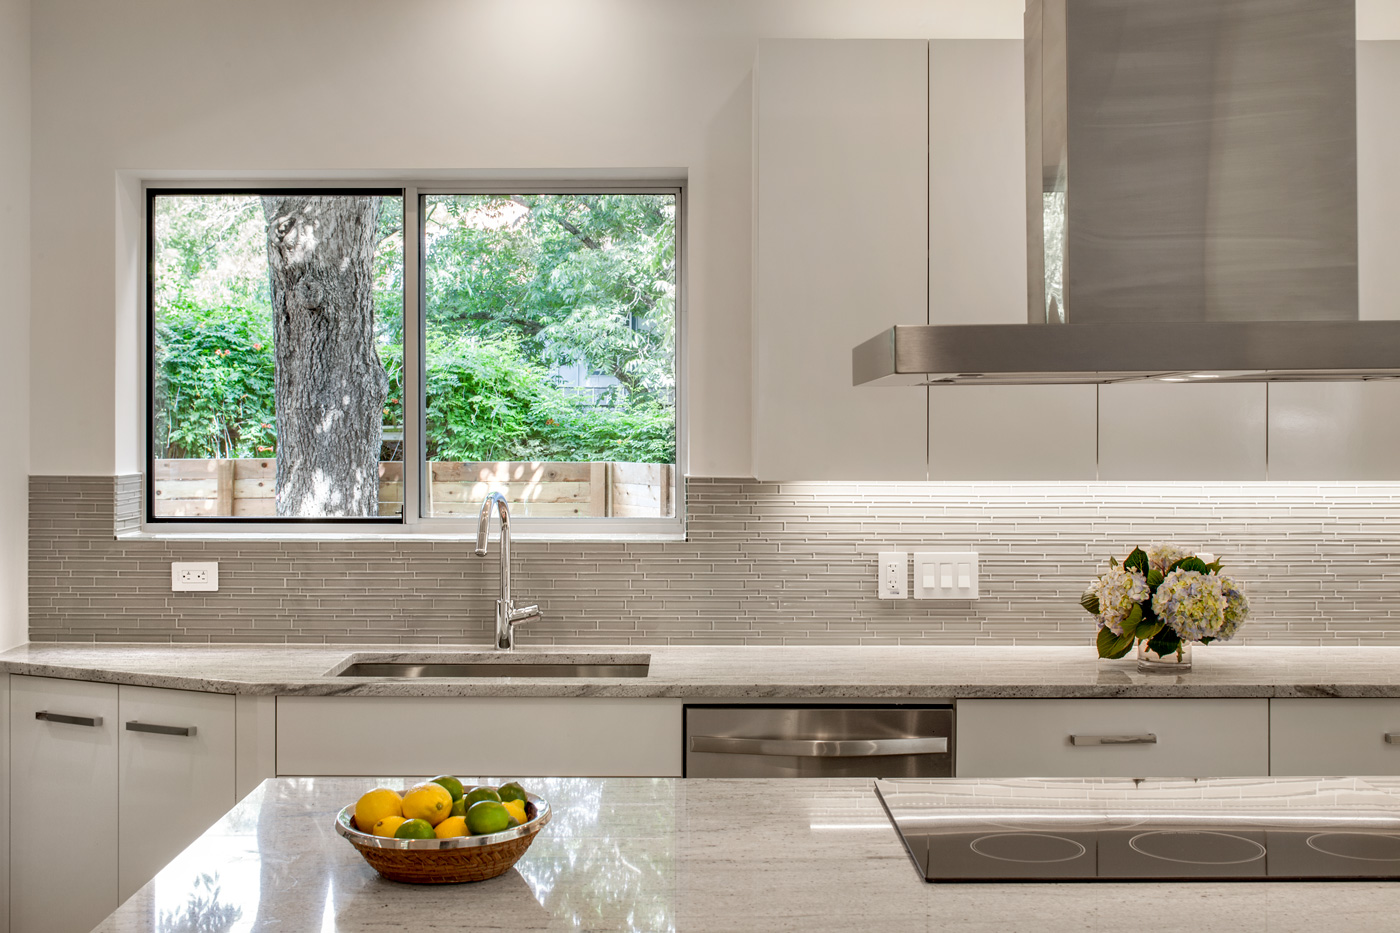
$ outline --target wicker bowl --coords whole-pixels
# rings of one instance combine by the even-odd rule
[[[540,829],[550,820],[549,804],[537,795],[526,792],[527,822],[495,834],[438,839],[401,839],[380,837],[359,831],[354,821],[354,804],[339,811],[335,823],[336,831],[353,845],[369,865],[386,878],[398,882],[418,884],[439,884],[481,881],[498,876],[508,871],[527,849]]]

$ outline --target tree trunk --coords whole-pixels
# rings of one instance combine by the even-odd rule
[[[376,350],[373,299],[373,259],[379,207],[378,197],[338,196],[264,197],[275,340],[276,472],[275,497],[279,517],[364,517],[378,514],[378,467],[384,406],[389,382]]]

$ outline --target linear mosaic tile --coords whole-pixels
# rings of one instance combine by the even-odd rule
[[[1218,553],[1248,589],[1255,615],[1237,640],[1253,644],[1358,645],[1400,642],[1400,483],[1146,483],[826,484],[695,478],[687,482],[688,540],[681,542],[515,542],[514,590],[543,607],[544,619],[518,630],[521,644],[1081,644],[1093,637],[1092,623],[1076,603],[1097,565],[1139,542],[1167,541]],[[496,558],[474,558],[470,542],[171,541],[116,539],[116,532],[140,527],[140,477],[35,477],[30,480],[30,636],[35,641],[489,644],[497,577]],[[959,602],[883,601],[875,597],[875,560],[880,550],[977,550],[981,561],[980,600]],[[171,593],[168,563],[180,559],[219,560],[221,590],[216,593]]]

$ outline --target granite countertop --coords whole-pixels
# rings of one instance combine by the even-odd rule
[[[496,879],[468,885],[416,886],[383,881],[333,829],[333,815],[376,782],[365,777],[267,780],[96,929],[95,933],[154,933],[170,929],[234,931],[308,930],[368,932],[405,930],[764,931],[936,930],[966,933],[1132,929],[1144,933],[1272,933],[1342,929],[1359,933],[1394,930],[1400,911],[1400,885],[1383,882],[1130,883],[929,885],[922,881],[877,800],[869,779],[760,780],[536,779],[526,784],[550,801],[555,816],[514,868]]]
[[[708,647],[637,646],[572,648],[534,647],[498,654],[486,647],[407,649],[401,646],[309,646],[263,645],[215,646],[123,644],[93,645],[31,643],[0,654],[0,672],[227,693],[276,695],[443,696],[551,696],[838,699],[853,698],[922,699],[1100,697],[1400,697],[1400,647],[1346,648],[1221,646],[1196,649],[1193,672],[1183,675],[1140,674],[1132,660],[1101,661],[1090,647],[865,646],[857,647],[758,646]],[[327,676],[351,657],[367,654],[409,661],[471,654],[473,658],[511,662],[650,655],[650,673],[644,678],[525,678],[384,680]]]

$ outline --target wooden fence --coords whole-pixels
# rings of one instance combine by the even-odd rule
[[[673,514],[674,466],[666,464],[543,462],[431,462],[427,465],[429,514],[438,517],[475,517],[487,492],[500,492],[511,504],[514,515],[545,517],[667,517]],[[159,517],[275,516],[275,461],[271,459],[174,460],[155,461],[155,515]],[[380,462],[379,509],[381,516],[401,513],[404,499],[403,463]]]

